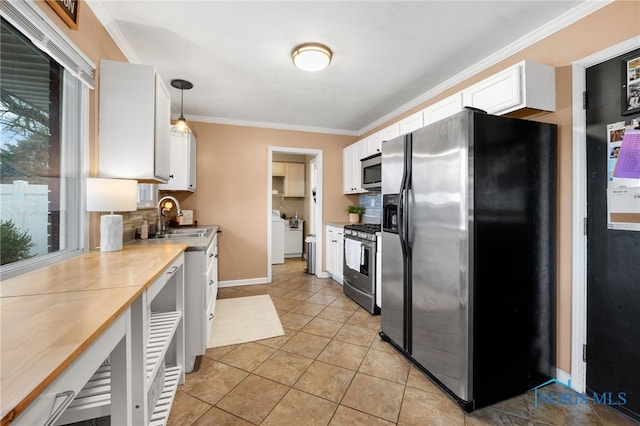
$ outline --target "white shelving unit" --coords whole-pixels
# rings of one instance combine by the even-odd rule
[[[184,382],[184,323],[183,318],[184,296],[184,255],[182,255],[160,275],[131,306],[131,353],[132,367],[125,372],[119,372],[120,375],[129,374],[125,381],[131,382],[133,399],[133,424],[160,426],[166,425],[178,385]],[[57,421],[55,425],[61,425],[111,415],[112,397],[112,371],[108,358],[94,373]],[[148,408],[149,393],[160,370],[164,371],[163,383],[159,386],[159,396],[153,409]],[[136,342],[145,342],[145,345]]]

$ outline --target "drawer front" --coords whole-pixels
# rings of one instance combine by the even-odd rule
[[[217,299],[213,298],[209,301],[209,305],[207,311],[207,322],[206,333],[207,339],[210,334],[213,323],[215,316],[215,310],[216,300]]]
[[[130,310],[128,308],[75,360],[29,405],[23,413],[16,418],[12,424],[17,426],[48,425],[53,424],[58,417],[64,412],[64,408],[69,404],[88,381],[102,363],[110,354],[117,344],[124,338]]]

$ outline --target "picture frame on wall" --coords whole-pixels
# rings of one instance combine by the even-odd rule
[[[622,60],[622,115],[630,115],[640,113],[640,55],[636,55],[628,59]]]
[[[46,0],[46,2],[69,27],[74,30],[78,30],[79,26],[79,8],[80,0]]]

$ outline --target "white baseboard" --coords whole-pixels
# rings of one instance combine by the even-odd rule
[[[565,384],[569,384],[571,380],[571,375],[563,370],[556,368],[556,379]],[[574,387],[570,385],[569,385],[569,387]]]
[[[267,277],[263,277],[259,278],[247,279],[238,280],[220,281],[218,285],[219,288],[228,287],[242,286],[246,285],[267,284],[269,283]]]
[[[331,276],[328,272],[324,271],[326,272],[320,272],[315,275],[319,278],[331,278]]]

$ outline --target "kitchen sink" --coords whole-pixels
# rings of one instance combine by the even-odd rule
[[[213,228],[187,228],[185,229],[172,229],[166,230],[164,234],[156,235],[155,238],[166,238],[170,239],[185,238],[204,238],[209,236]]]

